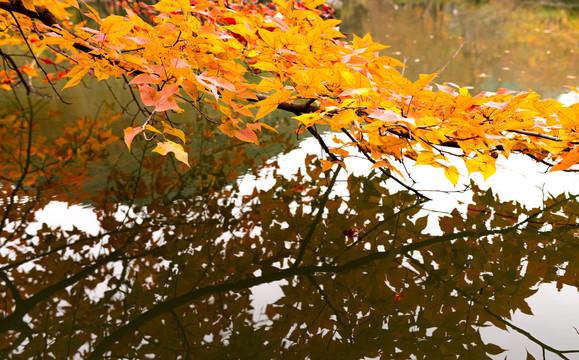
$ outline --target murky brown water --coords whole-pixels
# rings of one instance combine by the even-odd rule
[[[452,82],[462,86],[472,86],[475,94],[483,90],[495,90],[501,87],[520,91],[532,89],[547,97],[554,97],[566,91],[565,85],[579,86],[579,18],[561,9],[548,9],[516,5],[521,2],[497,1],[476,7],[469,1],[445,2],[427,6],[428,1],[418,4],[402,4],[398,2],[384,0],[344,1],[341,13],[344,19],[343,30],[362,36],[369,32],[375,41],[391,46],[383,54],[396,57],[407,64],[406,75],[412,79],[417,78],[419,73],[432,73],[444,68],[437,82]]]

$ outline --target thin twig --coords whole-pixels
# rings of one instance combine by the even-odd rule
[[[508,132],[516,133],[518,134],[536,137],[546,139],[553,141],[561,142],[562,140],[556,137],[543,134],[529,131],[521,130],[505,130]],[[574,143],[576,142],[571,142]]]
[[[333,160],[331,161],[338,161],[341,159],[339,159],[334,155],[336,154],[331,153],[329,148],[315,128],[312,126],[308,126],[307,129],[318,141],[318,142],[327,155]]]
[[[301,244],[298,254],[295,261],[290,268],[295,269],[300,265],[306,250],[314,235],[315,230],[322,219],[325,208],[331,192],[332,191],[338,175],[342,167],[338,167],[334,173],[334,174],[323,197],[322,197],[318,211],[314,220],[311,224],[309,230]]]
[[[1,48],[0,49],[0,56],[1,56],[7,61],[11,64],[11,69],[16,72],[16,73],[20,80],[23,85],[25,86],[27,95],[29,95],[31,90],[29,86],[26,82],[22,74],[17,65],[14,61],[11,56],[3,52]]]
[[[395,181],[406,189],[413,192],[420,198],[427,200],[431,200],[430,198],[424,195],[417,190],[403,182],[389,173],[383,168],[378,168],[380,171]],[[376,160],[372,159],[370,155],[362,147],[356,139],[346,130],[342,128],[342,130],[348,137],[351,141],[356,143],[358,150],[362,152],[368,161],[375,165]]]
[[[465,44],[467,42],[462,42],[453,55],[441,69],[442,70],[439,70],[437,74],[438,76],[449,66],[452,61],[458,54]]]
[[[50,80],[47,73],[39,62],[30,45],[25,34],[16,17],[12,11],[9,11],[15,22],[17,27],[27,46],[38,67],[39,67],[44,74],[47,81],[59,99],[65,104],[70,105],[71,103],[66,102],[59,93],[54,86],[54,85]]]
[[[194,101],[187,99],[184,97],[180,95],[176,94],[175,96],[185,101],[190,104],[193,108],[195,108],[202,117],[207,121],[211,123],[219,125],[220,123],[210,119],[203,113],[195,103]]]

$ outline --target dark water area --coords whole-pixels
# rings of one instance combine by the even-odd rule
[[[576,187],[559,194],[545,194],[539,206],[500,198],[497,191],[474,183],[459,203],[443,196],[444,210],[418,200],[413,193],[397,190],[381,175],[356,176],[334,169],[323,173],[315,157],[296,150],[296,136],[281,113],[267,121],[281,131],[264,136],[260,146],[244,144],[217,132],[214,125],[189,114],[175,119],[189,136],[190,169],[171,157],[151,155],[152,143],[135,140],[129,153],[122,141],[122,129],[131,125],[132,117],[118,114],[118,103],[101,89],[106,102],[97,102],[97,85],[88,82],[86,93],[67,93],[75,109],[32,97],[31,103],[8,101],[0,116],[0,358],[13,359],[430,359],[450,358],[471,359],[579,359],[579,204]],[[408,39],[386,50],[404,53],[415,64],[429,64],[417,72],[432,72],[452,58],[459,36],[476,36],[454,29],[462,21],[479,18],[482,7],[458,8],[456,16],[451,3],[424,11],[424,7],[369,1],[344,5],[345,26],[375,33],[374,40],[399,36],[379,26],[391,26],[391,21],[370,21],[382,8],[398,6],[395,22]],[[475,92],[489,87],[531,88],[558,96],[576,75],[577,53],[558,54],[557,75],[528,64],[524,67],[532,76],[521,74],[510,60],[542,61],[517,39],[518,47],[498,44],[494,34],[488,42],[469,43],[470,55],[457,55],[443,74]],[[410,33],[412,28],[438,28],[436,38],[449,44],[441,53],[413,53],[411,43],[425,41],[416,33]],[[544,20],[543,10],[521,8]],[[568,24],[577,24],[575,16],[561,14]],[[491,70],[473,65],[476,58],[482,64],[492,63]],[[495,55],[480,60],[487,45]],[[418,14],[423,20],[417,24],[408,20]],[[574,29],[568,30],[569,42],[575,41]],[[482,25],[471,22],[467,28],[481,29]],[[111,82],[115,94],[124,90]],[[352,18],[357,13],[365,15],[360,21]]]

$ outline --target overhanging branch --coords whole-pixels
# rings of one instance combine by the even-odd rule
[[[41,21],[44,24],[50,27],[56,26],[59,22],[57,18],[47,9],[43,7],[39,6],[35,6],[35,11],[30,10],[25,7],[21,1],[16,0],[12,0],[9,2],[0,2],[0,8],[7,11],[21,14],[33,19]]]

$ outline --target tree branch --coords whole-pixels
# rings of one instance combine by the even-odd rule
[[[320,273],[344,273],[367,266],[373,261],[392,259],[396,256],[408,253],[426,247],[466,237],[481,237],[505,233],[516,230],[520,225],[516,225],[501,229],[478,231],[469,230],[438,236],[434,236],[426,240],[407,244],[381,252],[374,252],[339,265],[327,264],[287,268],[274,273],[270,273],[257,277],[250,275],[246,278],[235,282],[217,284],[201,288],[195,288],[181,295],[157,304],[112,332],[97,344],[87,360],[100,360],[105,353],[117,342],[123,338],[159,316],[175,308],[189,303],[197,299],[213,294],[246,289],[258,285],[281,280],[296,276],[305,276]]]
[[[39,20],[47,26],[52,27],[60,23],[57,19],[47,8],[39,6],[35,6],[35,11],[30,10],[23,6],[22,1],[16,0],[11,0],[8,2],[0,1],[0,8],[9,12],[13,12],[21,14],[33,19]]]
[[[492,312],[486,305],[483,310],[498,321],[518,332],[526,337],[530,340],[538,345],[542,348],[547,350],[557,355],[563,359],[570,360],[564,353],[575,353],[575,352],[579,353],[579,349],[577,350],[559,350],[552,347],[534,337],[532,334],[515,325],[510,322],[505,320],[502,317]]]
[[[29,95],[31,90],[29,86],[26,82],[22,74],[17,65],[12,58],[12,57],[4,53],[0,47],[0,56],[1,56],[8,61],[11,65],[11,69],[15,71],[21,82],[24,86],[25,86],[27,95]]]
[[[418,197],[427,200],[431,200],[430,198],[422,194],[417,190],[410,186],[406,184],[389,173],[383,168],[378,168],[382,173],[386,175],[408,190],[415,193]],[[343,133],[345,133],[351,141],[355,142],[359,151],[365,156],[367,160],[374,164],[376,163],[376,160],[372,159],[365,149],[363,149],[357,140],[346,130],[342,129]]]
[[[295,268],[299,266],[302,260],[308,245],[313,237],[315,229],[322,219],[324,211],[325,210],[327,201],[336,181],[338,175],[340,171],[341,167],[338,167],[335,172],[322,199],[321,200],[316,217],[310,226],[309,230],[301,244],[299,252],[294,263],[290,268]]]

